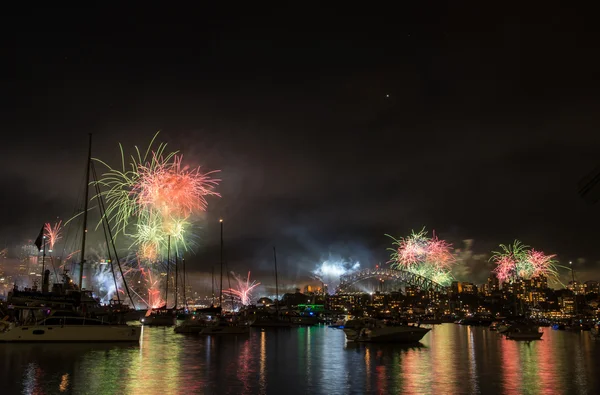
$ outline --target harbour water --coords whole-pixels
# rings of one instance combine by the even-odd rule
[[[532,342],[512,342],[485,328],[445,324],[437,326],[423,338],[420,346],[411,346],[346,343],[343,331],[322,326],[264,331],[253,329],[250,335],[230,338],[175,335],[172,328],[143,328],[141,345],[80,344],[0,344],[0,394],[19,394],[286,394],[459,394],[463,393],[502,394],[600,394],[600,341],[591,339],[588,332],[565,332],[544,328],[543,340]]]

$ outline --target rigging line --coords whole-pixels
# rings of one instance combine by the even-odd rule
[[[67,223],[64,225],[68,225],[67,229],[67,233],[63,243],[63,248],[61,252],[60,258],[62,262],[62,260],[64,256],[66,248],[67,248],[72,226],[71,225],[72,221]],[[74,209],[75,214],[73,214],[72,219],[79,215],[80,210],[77,209],[81,206],[82,192],[81,188],[75,201],[76,206],[75,211]],[[85,183],[85,173],[83,173],[81,183]],[[79,229],[79,227],[77,227],[77,232]]]
[[[126,289],[127,294],[132,304],[133,309],[135,309],[135,303],[132,297],[126,280],[120,262],[112,233],[110,226],[107,226],[108,234],[115,254],[115,258],[121,275],[123,283]],[[99,200],[99,204],[101,208],[102,212],[105,212],[105,208],[103,199],[101,194],[98,198]],[[97,183],[97,177],[94,164],[92,161],[91,165],[93,173],[94,178]]]
[[[120,306],[121,302],[119,294],[119,291],[115,274],[110,245],[109,242],[108,235],[106,227],[107,227],[107,223],[102,219],[104,218],[102,210],[103,207],[99,203],[98,208],[100,213],[103,231],[105,239],[107,252],[110,262],[110,267],[114,282],[116,297],[117,295],[117,300]],[[100,197],[100,190],[98,182],[94,182],[95,189],[98,197]],[[92,170],[93,176],[95,181],[97,181],[97,177],[95,169],[92,164]]]

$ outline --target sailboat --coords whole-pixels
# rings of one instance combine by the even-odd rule
[[[256,327],[292,327],[291,321],[282,319],[280,315],[279,308],[278,280],[276,250],[273,246],[273,252],[275,272],[276,294],[275,309],[276,307],[276,313],[275,317],[270,314],[258,315],[256,319],[251,323],[251,326]]]
[[[249,326],[243,323],[233,319],[228,320],[222,315],[223,293],[223,238],[223,220],[220,218],[220,239],[221,251],[220,256],[221,274],[220,285],[221,283],[220,296],[219,295],[220,301],[219,313],[217,316],[216,320],[208,322],[208,325],[200,331],[200,335],[242,335],[249,334]]]
[[[162,306],[156,309],[148,309],[146,315],[140,319],[141,325],[150,326],[173,326],[176,322],[176,317],[175,310],[168,309],[168,297],[170,266],[170,235],[168,239],[166,270],[166,279],[165,302],[164,306]],[[175,309],[176,307],[177,301],[175,301]]]
[[[89,291],[83,291],[83,270],[85,259],[85,249],[89,195],[92,137],[90,133],[89,141],[86,176],[81,257],[79,279],[79,284],[77,288],[65,273],[64,278],[67,283],[61,284],[54,284],[52,292],[48,292],[49,270],[45,270],[43,278],[42,292],[29,292],[25,294],[15,289],[11,297],[16,301],[22,298],[36,301],[25,305],[13,305],[11,320],[3,320],[3,324],[0,328],[0,342],[138,342],[141,334],[141,328],[124,324],[114,324],[101,319],[90,318],[83,310],[90,303],[86,303]],[[102,208],[102,200],[99,196],[100,206]],[[74,306],[80,306],[79,310]]]

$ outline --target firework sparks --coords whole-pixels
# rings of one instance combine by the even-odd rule
[[[106,215],[113,225],[115,236],[122,234],[130,237],[144,259],[157,260],[166,250],[169,239],[174,250],[182,248],[186,251],[193,237],[190,231],[194,216],[206,210],[208,196],[221,196],[214,189],[221,181],[211,177],[216,171],[203,173],[199,167],[193,168],[183,165],[183,156],[176,152],[166,153],[166,144],[160,144],[156,150],[152,150],[154,138],[143,156],[136,146],[136,155],[132,155],[130,163],[126,167],[125,158],[121,147],[122,159],[122,170],[114,169],[100,161],[108,170],[98,182],[106,191],[102,193],[107,203]]]
[[[550,278],[558,279],[558,273],[555,264],[555,255],[545,255],[543,252],[533,249],[517,240],[515,240],[512,245],[500,245],[500,251],[494,251],[490,260],[494,262],[497,266],[494,270],[501,282],[514,281],[517,277],[527,279],[536,276],[543,275]]]
[[[252,290],[261,283],[254,281],[250,282],[250,270],[246,279],[246,281],[239,276],[232,272],[232,274],[238,283],[238,287],[235,289],[231,288],[227,290],[223,290],[223,293],[237,297],[240,301],[242,305],[246,306],[251,304]]]
[[[333,294],[340,281],[340,276],[356,271],[360,269],[360,262],[352,262],[341,259],[335,259],[331,257],[329,259],[325,260],[319,264],[319,266],[311,273],[327,287],[329,293]]]
[[[405,270],[418,275],[428,278],[437,283],[443,285],[449,285],[453,279],[450,270],[456,261],[455,257],[452,253],[452,245],[443,240],[441,240],[434,234],[430,239],[424,228],[419,232],[412,231],[410,236],[399,239],[392,238],[394,247],[389,249],[391,252],[391,262],[392,267],[400,270]]]
[[[45,223],[44,228],[44,234],[48,241],[49,249],[52,250],[55,244],[61,237],[61,227],[62,221],[59,221],[52,226],[50,223]]]

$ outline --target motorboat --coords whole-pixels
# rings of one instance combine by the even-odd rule
[[[525,323],[517,323],[512,325],[504,332],[507,338],[513,340],[540,340],[543,335],[543,333],[537,325],[533,325]]]
[[[88,318],[69,311],[64,312],[57,312],[37,322],[22,322],[16,321],[3,323],[0,327],[0,342],[139,342],[142,327],[122,324],[114,324],[98,319]]]
[[[358,319],[348,321],[343,329],[348,341],[363,342],[379,342],[412,343],[417,343],[432,329],[411,325],[402,325],[394,326],[386,325],[382,320],[368,319]]]

